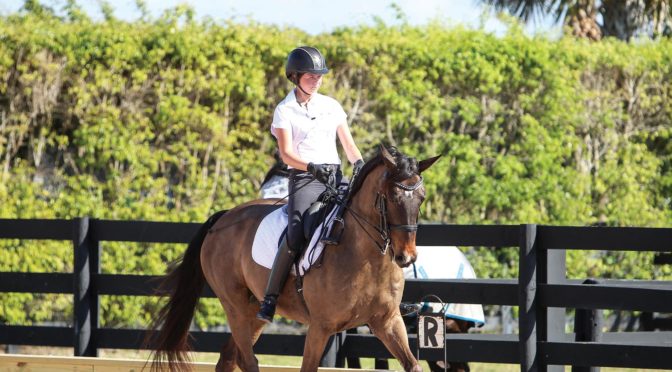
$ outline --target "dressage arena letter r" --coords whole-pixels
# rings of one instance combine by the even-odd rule
[[[439,342],[439,338],[443,341],[443,333],[441,327],[440,329],[439,320],[440,318],[429,316],[421,316],[420,323],[420,338],[421,348],[438,348],[443,347],[443,342]]]
[[[438,329],[438,322],[434,318],[428,317],[424,317],[424,345],[430,347],[434,347],[438,346],[438,342],[436,338],[436,334]]]

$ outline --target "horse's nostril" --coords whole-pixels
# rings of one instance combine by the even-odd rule
[[[395,257],[395,261],[400,265],[405,265],[409,263],[409,260],[407,256],[405,255],[398,255]]]
[[[395,256],[395,261],[397,265],[403,268],[404,268],[408,266],[412,263],[411,259],[408,255],[402,254],[403,255],[399,255]]]

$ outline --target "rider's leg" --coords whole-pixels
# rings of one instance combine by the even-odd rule
[[[312,175],[306,172],[294,173],[290,176],[289,189],[290,195],[288,199],[288,226],[287,237],[277,254],[269,278],[264,299],[256,317],[267,322],[272,322],[278,297],[283,288],[295,257],[302,249],[305,242],[303,232],[302,215],[326,188],[323,184],[313,179]]]
[[[272,322],[278,297],[281,290],[285,283],[293,262],[296,255],[296,251],[290,249],[286,239],[283,239],[283,243],[279,248],[275,258],[273,264],[265,292],[265,297],[257,314],[257,318],[269,323]]]

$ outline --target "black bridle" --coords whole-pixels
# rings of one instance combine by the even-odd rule
[[[351,208],[346,209],[350,211],[357,222],[378,247],[380,250],[382,255],[385,255],[390,245],[391,238],[390,237],[391,230],[400,230],[408,232],[415,232],[419,229],[417,224],[392,224],[388,222],[387,211],[387,199],[384,194],[377,192],[376,201],[375,199],[374,206],[378,210],[379,218],[379,222],[378,226],[374,225],[365,218]],[[393,185],[405,191],[413,192],[423,185],[423,179],[420,175],[420,180],[412,185],[405,185],[400,182],[394,182]],[[362,224],[362,221],[376,230],[380,234],[383,244],[381,245],[378,240],[369,234]]]

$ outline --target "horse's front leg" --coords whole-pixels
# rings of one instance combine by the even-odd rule
[[[303,360],[301,367],[301,372],[313,372],[317,371],[323,354],[330,335],[330,332],[320,327],[316,323],[309,326],[305,339]]]
[[[418,372],[423,370],[411,352],[408,342],[408,338],[404,322],[399,312],[387,318],[379,318],[369,322],[369,326],[376,337],[381,340],[390,352],[401,364],[405,371],[409,371]]]

